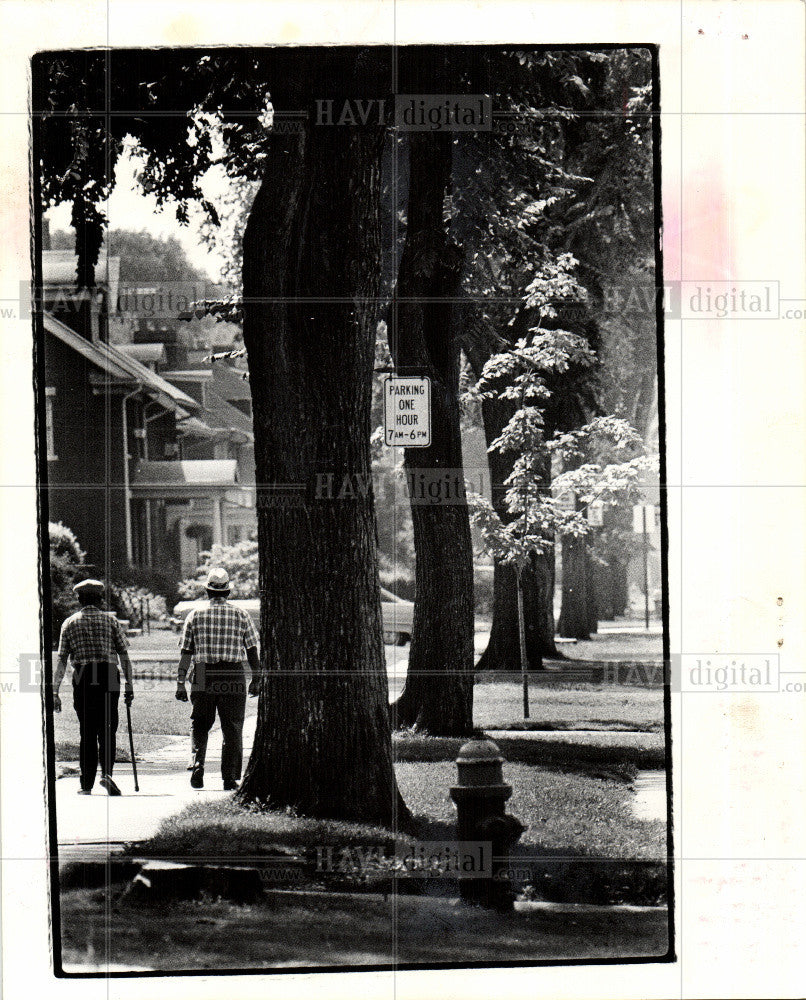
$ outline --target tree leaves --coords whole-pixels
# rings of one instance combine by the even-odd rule
[[[465,394],[476,399],[519,400],[520,405],[488,450],[517,453],[511,474],[505,479],[505,507],[513,518],[505,523],[486,499],[475,497],[470,505],[471,516],[490,555],[521,570],[532,556],[550,551],[557,536],[585,537],[590,531],[585,508],[595,501],[610,506],[632,503],[640,495],[645,477],[656,468],[657,460],[642,456],[643,442],[637,431],[625,420],[613,415],[597,416],[575,431],[557,433],[546,441],[544,413],[539,404],[551,399],[546,375],[567,370],[570,365],[593,366],[597,359],[584,337],[565,330],[536,328],[509,349],[487,359],[476,385]],[[535,311],[545,314],[556,300],[578,295],[579,289],[574,275],[575,259],[566,253],[554,261],[544,265],[529,287]],[[550,486],[546,486],[546,469],[553,465],[556,474]]]

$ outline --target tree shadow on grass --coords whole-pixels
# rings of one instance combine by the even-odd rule
[[[545,740],[497,736],[495,741],[507,762],[538,766],[548,769],[625,782],[633,781],[637,769],[660,770],[665,769],[665,755],[663,747],[644,747],[621,744],[601,745],[560,740]],[[454,761],[465,740],[458,738],[422,736],[406,732],[397,734],[392,744],[395,762],[425,763]]]
[[[664,905],[668,899],[669,865],[667,861],[604,857],[570,848],[553,848],[515,843],[509,850],[509,876],[516,893],[527,899],[559,903],[575,903],[603,905],[626,904],[648,906]],[[423,814],[415,815],[418,841],[456,843],[457,833],[456,824],[433,819]],[[449,885],[422,886],[421,893],[432,895],[448,895],[458,890],[455,884]]]

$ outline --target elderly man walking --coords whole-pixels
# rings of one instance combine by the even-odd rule
[[[203,788],[208,735],[218,711],[223,737],[221,768],[224,790],[235,790],[241,776],[243,752],[242,741],[247,689],[243,663],[244,652],[250,665],[251,679],[248,689],[249,696],[257,695],[259,669],[258,638],[250,615],[228,602],[230,587],[229,574],[222,568],[212,568],[205,583],[209,600],[207,606],[192,610],[186,619],[181,637],[176,699],[187,702],[185,682],[192,658],[194,666],[191,700],[192,704],[191,729],[193,763],[190,785],[195,788]]]
[[[91,794],[100,760],[101,772],[100,783],[110,796],[122,794],[112,778],[116,752],[116,738],[120,684],[117,662],[119,657],[125,677],[125,702],[129,706],[133,699],[132,672],[127,650],[127,642],[120,625],[113,615],[101,609],[105,586],[98,580],[85,580],[73,588],[82,607],[78,612],[67,619],[61,629],[56,670],[53,681],[53,710],[61,712],[59,689],[67,668],[68,657],[73,661],[73,703],[79,721],[80,735],[80,794]]]

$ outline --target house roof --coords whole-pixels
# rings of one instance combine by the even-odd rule
[[[42,254],[43,287],[62,287],[75,288],[77,269],[77,256],[71,250],[44,250]],[[116,256],[102,256],[95,265],[94,272],[96,285],[108,287],[109,295],[113,310],[117,308],[117,303],[120,272],[120,258]]]
[[[203,416],[206,422],[212,427],[239,433],[246,436],[248,440],[253,440],[253,427],[252,420],[243,413],[220,396],[213,390],[208,388],[205,399],[206,404],[203,410]]]
[[[182,416],[200,409],[199,403],[138,361],[114,346],[100,341],[91,341],[76,332],[49,313],[44,312],[44,329],[81,354],[103,371],[128,385],[139,385],[165,407],[174,410]]]
[[[233,459],[216,460],[145,461],[139,460],[135,467],[131,483],[132,487],[167,487],[176,486],[201,488],[220,487],[232,487],[238,485],[237,461]]]
[[[205,369],[174,369],[163,372],[164,377],[175,382],[185,382],[198,383],[211,381],[212,377],[212,371],[209,367]]]
[[[251,441],[253,437],[253,426],[251,418],[229,402],[228,398],[241,398],[237,396],[231,397],[225,396],[220,388],[216,370],[221,365],[217,365],[210,369],[174,370],[163,374],[173,381],[197,384],[206,383],[203,408],[200,415],[210,427],[219,431],[234,431],[245,436]],[[246,387],[247,399],[249,396],[249,385],[238,377],[238,381]]]
[[[184,437],[207,439],[215,438],[219,436],[216,430],[203,421],[194,416],[190,416],[183,419],[177,424],[177,428],[180,434]]]
[[[244,399],[251,400],[251,391],[247,371],[232,366],[225,361],[219,361],[212,364],[213,384],[218,392],[225,400]]]
[[[117,345],[118,349],[123,351],[127,356],[145,364],[152,363],[163,363],[166,359],[166,352],[164,343],[160,342],[155,343],[129,344],[123,344]]]
[[[212,381],[217,392],[226,400],[251,399],[251,391],[246,370],[238,369],[223,361],[216,361],[209,367],[202,369],[176,369],[164,372],[164,376],[172,381],[179,382],[192,382],[199,383]]]

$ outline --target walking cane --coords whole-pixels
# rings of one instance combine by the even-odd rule
[[[133,740],[131,716],[130,706],[127,702],[126,709],[128,726],[129,740],[131,760],[133,772],[135,792],[139,792],[139,787],[137,773]]]

